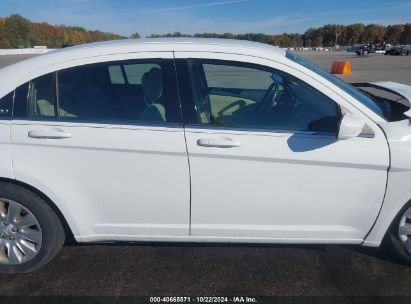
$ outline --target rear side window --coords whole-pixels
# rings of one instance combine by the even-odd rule
[[[144,74],[154,68],[160,68],[159,64],[153,63],[144,63],[140,64],[132,64],[124,65],[124,70],[129,84],[142,84],[142,81]]]
[[[107,68],[109,68],[110,80],[112,84],[137,84],[141,85],[144,74],[154,68],[160,68],[159,63],[142,63],[138,64],[130,64],[116,65],[112,65]]]
[[[170,86],[165,80],[165,63],[160,59],[151,59],[90,64],[66,69],[42,76],[31,81],[29,92],[29,117],[53,117],[63,120],[97,122],[144,123],[162,124],[175,121],[175,117],[169,120],[169,102],[179,100],[173,96],[169,96]],[[171,69],[167,63],[166,67],[167,71]]]
[[[11,92],[0,99],[0,119],[7,119],[11,117],[13,100],[14,96],[14,91]]]
[[[126,80],[123,73],[121,66],[117,65],[115,66],[109,66],[109,68],[110,80],[112,84],[126,84]]]
[[[29,93],[30,109],[29,107],[30,116],[39,117],[53,117],[57,116],[57,108],[55,104],[54,92],[53,87],[53,74],[50,73],[32,80],[30,84]]]

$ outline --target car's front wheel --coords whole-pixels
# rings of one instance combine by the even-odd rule
[[[53,209],[48,205],[46,201],[36,194],[22,187],[4,182],[0,182],[0,273],[22,273],[34,271],[41,267],[51,260],[62,246],[65,239],[65,234],[62,225]]]
[[[386,235],[383,244],[385,248],[402,262],[407,265],[411,266],[411,200],[408,204],[403,207],[391,225],[389,230]]]

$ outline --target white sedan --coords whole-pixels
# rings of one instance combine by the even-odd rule
[[[350,244],[377,247],[384,243],[406,262],[411,264],[411,129],[409,125],[411,87],[390,82],[376,83],[367,86],[404,98],[400,102],[372,96],[341,81],[293,53],[263,44],[231,40],[187,39],[141,39],[88,44],[52,52],[0,69],[0,272],[28,272],[38,269],[53,258],[69,235],[79,242],[143,241]]]

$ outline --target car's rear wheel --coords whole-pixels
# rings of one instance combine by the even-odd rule
[[[392,224],[384,239],[383,246],[403,263],[411,266],[411,201],[405,206],[404,206],[395,219]]]
[[[65,237],[64,230],[54,210],[48,205],[46,201],[36,194],[22,187],[12,184],[0,182],[0,273],[21,273],[33,271],[43,266],[53,258],[64,243]]]

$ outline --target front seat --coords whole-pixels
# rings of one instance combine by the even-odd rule
[[[163,79],[162,72],[160,68],[154,67],[150,71],[145,73],[142,78],[142,88],[144,95],[144,100],[146,107],[140,115],[140,120],[144,122],[162,123],[166,122],[163,91]]]

